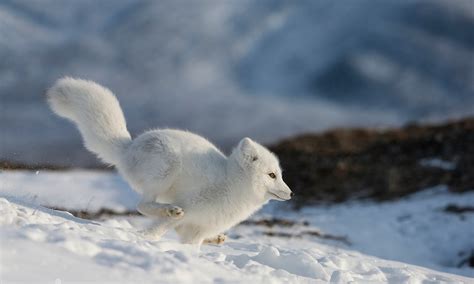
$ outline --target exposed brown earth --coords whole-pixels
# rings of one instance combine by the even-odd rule
[[[67,166],[58,165],[50,164],[41,164],[35,163],[29,164],[25,163],[0,160],[0,170],[27,170],[31,171],[42,170],[61,171],[65,170],[69,170],[73,167]],[[115,168],[105,165],[100,165],[96,167],[88,167],[88,169],[95,170],[111,171]]]
[[[284,178],[295,193],[297,204],[301,205],[316,202],[340,202],[353,198],[373,198],[379,200],[394,199],[433,186],[446,184],[452,192],[462,192],[474,189],[474,117],[440,125],[411,125],[398,129],[385,130],[351,129],[339,129],[320,134],[308,134],[288,139],[270,147],[279,157],[284,171]]]

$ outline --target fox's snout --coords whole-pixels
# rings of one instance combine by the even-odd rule
[[[290,200],[293,196],[294,194],[288,186],[284,183],[283,184],[283,185],[278,188],[269,191],[271,195],[273,195],[277,200],[284,201]]]

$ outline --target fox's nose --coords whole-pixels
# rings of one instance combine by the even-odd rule
[[[294,192],[291,192],[290,195],[290,197],[293,197],[294,196]]]

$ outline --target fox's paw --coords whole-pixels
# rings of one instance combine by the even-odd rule
[[[219,234],[216,238],[216,244],[220,245],[224,243],[226,239],[226,235],[222,234]]]
[[[184,210],[181,208],[177,206],[169,206],[165,211],[167,216],[172,218],[179,219],[183,217],[184,215]]]
[[[215,244],[220,245],[224,243],[226,239],[226,235],[222,234],[220,234],[215,237],[210,239],[208,239],[204,240],[204,243],[207,244]]]

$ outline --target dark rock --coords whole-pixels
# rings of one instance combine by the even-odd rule
[[[471,250],[470,254],[465,258],[458,264],[458,267],[462,267],[468,265],[466,266],[474,268],[474,250]]]

